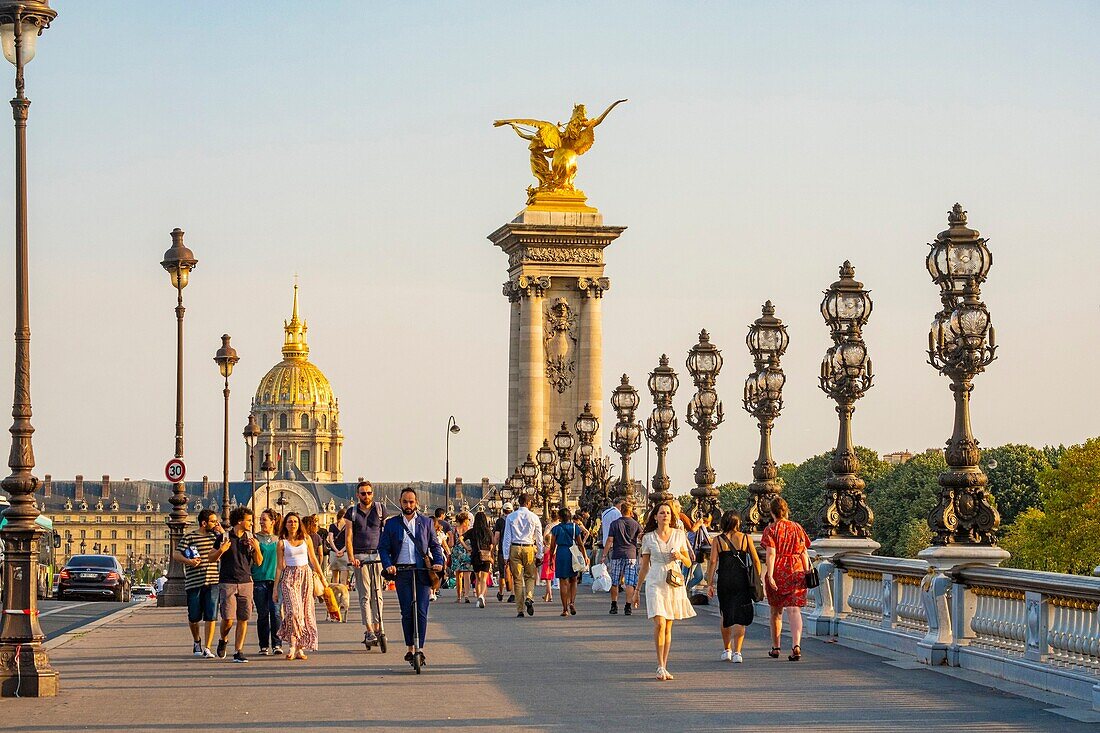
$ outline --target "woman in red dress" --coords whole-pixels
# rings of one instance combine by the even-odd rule
[[[772,644],[769,657],[779,658],[783,614],[787,615],[792,641],[792,649],[788,659],[797,662],[801,657],[800,643],[802,631],[801,607],[806,603],[805,573],[812,567],[808,554],[809,538],[801,525],[789,519],[789,507],[784,499],[777,497],[772,501],[770,512],[774,521],[764,530],[761,541],[766,550],[766,565],[765,591],[769,603]]]

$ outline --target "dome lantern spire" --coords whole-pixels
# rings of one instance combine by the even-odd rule
[[[300,319],[299,312],[298,285],[295,281],[293,292],[292,316],[290,321],[284,321],[285,340],[282,352],[284,359],[293,360],[304,360],[308,357],[309,349],[306,339],[306,333],[308,329],[306,322]]]

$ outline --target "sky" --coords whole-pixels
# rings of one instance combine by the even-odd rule
[[[1000,358],[975,380],[972,423],[981,445],[1077,443],[1098,434],[1100,175],[1100,45],[1095,43],[1100,7],[1092,3],[644,3],[324,3],[304,14],[302,2],[54,0],[59,15],[28,68],[32,376],[37,474],[159,478],[173,449],[175,357],[174,293],[159,263],[177,226],[199,260],[186,297],[186,454],[190,478],[222,475],[222,392],[214,354],[228,332],[241,358],[232,378],[231,476],[244,476],[242,431],[255,385],[278,358],[296,273],[314,362],[328,375],[340,400],[345,475],[385,481],[443,480],[446,418],[453,413],[463,431],[451,440],[451,476],[498,481],[506,475],[508,302],[501,294],[507,258],[485,238],[522,208],[530,179],[525,142],[490,123],[501,116],[564,119],[577,101],[599,111],[616,98],[630,98],[598,128],[595,146],[580,160],[578,182],[609,224],[629,227],[606,252],[611,289],[604,298],[604,392],[608,397],[623,372],[639,387],[664,352],[683,377],[676,404],[683,429],[668,451],[674,492],[691,488],[699,443],[682,418],[691,393],[683,359],[704,327],[726,359],[717,384],[727,418],[714,435],[713,458],[719,481],[750,481],[758,430],[738,402],[751,362],[743,338],[767,298],[790,329],[784,411],[773,432],[776,460],[797,462],[836,444],[834,404],[817,388],[818,366],[830,339],[817,305],[846,258],[872,293],[875,308],[865,331],[877,384],[856,407],[854,439],[880,452],[941,446],[952,430],[949,382],[924,363],[928,325],[940,302],[923,260],[952,203],[961,202],[995,254],[983,295],[997,329]],[[11,137],[0,157],[0,293],[0,334],[13,332]],[[0,342],[0,375],[11,385],[11,337]]]

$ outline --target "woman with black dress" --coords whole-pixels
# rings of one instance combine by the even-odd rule
[[[720,525],[721,534],[714,538],[712,543],[708,573],[709,596],[714,597],[717,593],[722,619],[721,631],[724,647],[720,660],[739,663],[743,661],[741,651],[747,625],[753,622],[756,587],[753,578],[761,578],[761,564],[754,545],[750,537],[740,531],[741,519],[738,513],[728,510],[723,516]],[[750,574],[751,567],[754,575]]]
[[[485,595],[488,577],[492,567],[493,545],[493,535],[486,514],[482,511],[478,511],[475,515],[472,528],[465,533],[464,537],[469,543],[471,563],[473,571],[477,608],[485,608]]]

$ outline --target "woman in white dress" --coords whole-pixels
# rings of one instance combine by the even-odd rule
[[[658,663],[656,679],[663,681],[675,679],[666,669],[672,634],[674,620],[694,617],[696,614],[688,598],[681,566],[690,565],[691,559],[686,532],[682,529],[670,503],[664,502],[653,509],[647,521],[640,551],[641,557],[638,581],[640,585],[651,573],[653,578],[645,586],[648,617],[654,621],[654,639]]]

